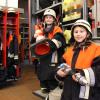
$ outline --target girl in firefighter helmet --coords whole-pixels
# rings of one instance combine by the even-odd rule
[[[62,55],[64,50],[64,46],[66,45],[65,39],[63,35],[62,30],[57,24],[56,15],[55,11],[52,9],[47,9],[44,11],[43,18],[43,24],[41,25],[36,25],[35,28],[35,32],[34,36],[36,39],[37,44],[39,41],[40,40],[47,38],[48,39],[52,42],[54,42],[50,44],[50,47],[53,48],[53,52],[51,48],[51,53],[49,55],[45,55],[45,57],[42,57],[40,59],[38,55],[39,61],[37,68],[37,74],[40,81],[40,84],[42,92],[48,92],[53,89],[58,85],[58,83],[52,76],[51,78],[51,74],[55,69],[57,65],[60,61],[60,59]],[[39,52],[41,52],[40,50]]]
[[[36,38],[36,41],[41,40],[41,39],[44,39],[45,37],[48,37],[49,33],[52,33],[52,32],[57,30],[57,32],[62,32],[62,29],[60,27],[57,26],[57,19],[56,19],[56,14],[55,11],[53,9],[48,9],[44,11],[43,18],[42,19],[43,19],[43,23],[40,25],[37,24],[37,25],[35,25],[35,33],[34,36]],[[53,34],[51,34],[51,38]],[[55,26],[56,26],[56,27]],[[55,28],[54,27],[55,27]]]
[[[64,86],[62,95],[61,100],[99,100],[100,86],[100,45],[95,44],[97,43],[92,42],[92,32],[90,24],[85,20],[81,19],[78,19],[74,24],[71,29],[71,35],[70,44],[70,48],[69,46],[63,56],[64,62],[65,62],[64,65],[66,67],[66,71],[64,68],[60,68],[57,72],[57,75],[64,78]]]

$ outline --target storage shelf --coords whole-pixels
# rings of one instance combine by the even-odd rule
[[[20,38],[24,40],[24,39],[27,40],[29,39],[27,38]]]
[[[7,24],[7,26],[16,26],[16,24]]]
[[[24,13],[24,9],[22,8],[15,8],[13,7],[14,8],[16,12],[23,13]],[[7,6],[3,7],[5,6],[0,6],[2,9],[4,11],[10,8],[12,7],[6,7]]]
[[[93,37],[93,40],[100,40],[100,37]]]
[[[69,24],[61,25],[64,27],[71,26],[75,23],[70,23]]]
[[[7,25],[7,29],[17,30],[16,29],[16,28],[8,26]]]
[[[58,2],[60,3],[54,4],[51,6],[44,8],[46,9],[42,9],[40,10],[35,12],[35,14],[39,14],[43,12],[47,9],[50,8],[54,8],[61,5],[62,3],[63,2]]]
[[[78,19],[75,19],[67,21],[62,22],[62,26],[64,27],[73,25],[76,20],[80,19],[81,18],[76,18]]]
[[[28,29],[30,27],[24,27],[24,29]]]
[[[29,51],[30,53],[29,45],[30,41],[29,40],[29,25],[26,23],[24,23],[20,25],[20,29],[21,41],[22,44],[20,45],[23,46],[23,51],[22,49],[23,54],[23,58],[22,56],[23,61],[26,60],[30,61],[29,60]],[[26,57],[26,55],[27,55],[27,56]]]
[[[21,32],[22,35],[29,35],[28,32]]]
[[[79,9],[75,9],[64,12],[64,14],[68,14],[76,12],[81,12],[82,10],[82,8],[77,8]]]

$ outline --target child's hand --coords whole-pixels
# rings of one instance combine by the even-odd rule
[[[58,75],[62,77],[64,77],[68,74],[66,73],[64,68],[60,68],[57,72]]]
[[[81,85],[85,85],[89,84],[85,77],[80,74],[81,73],[77,73],[73,75],[72,76],[73,80],[80,83]]]
[[[46,38],[44,37],[46,36],[41,35],[36,38],[36,42],[41,40]]]
[[[43,35],[43,34],[42,30],[36,30],[34,36],[34,38],[37,38],[38,36]]]

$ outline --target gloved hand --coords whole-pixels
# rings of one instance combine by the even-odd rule
[[[57,72],[58,75],[62,77],[64,77],[69,74],[70,70],[71,72],[71,67],[67,64],[66,63],[62,63],[59,67],[58,65],[59,70]]]
[[[85,77],[80,74],[81,73],[77,73],[73,75],[72,74],[73,79],[77,82],[78,82],[82,85],[88,85],[88,83]]]
[[[42,30],[39,29],[35,31],[34,38],[37,38],[38,36],[43,34]]]
[[[46,38],[44,37],[46,36],[41,35],[36,38],[36,42],[41,40]]]
[[[57,76],[58,74],[60,77],[64,77],[68,74],[66,73],[64,68],[60,68],[57,72]]]
[[[71,67],[66,63],[61,63],[63,64],[59,64],[61,65],[57,67],[59,68],[63,68],[64,72],[69,73],[71,71]]]

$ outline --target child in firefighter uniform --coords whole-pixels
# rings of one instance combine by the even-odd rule
[[[55,11],[52,9],[48,9],[46,10],[45,11],[43,17],[43,24],[39,25],[37,25],[39,24],[35,25],[35,32],[34,37],[36,38],[36,42],[37,42],[44,39],[49,39],[52,43],[50,45],[53,49],[53,50],[49,55],[45,55],[44,57],[39,58],[39,62],[37,66],[37,74],[40,81],[40,84],[42,92],[48,92],[56,87],[58,83],[54,78],[50,76],[52,72],[52,70],[53,72],[60,61],[61,56],[63,53],[64,49],[63,49],[66,44],[65,39],[63,35],[62,30],[57,24],[56,15]],[[41,50],[40,51],[41,53]]]
[[[62,100],[100,100],[100,65],[100,45],[98,45],[92,41],[92,33],[90,24],[85,20],[81,19],[78,19],[74,24],[71,29],[71,34],[70,45],[65,52],[63,56],[63,63],[59,65],[59,68],[57,72],[56,77],[62,77],[64,80],[64,85],[62,94],[61,99]]]

